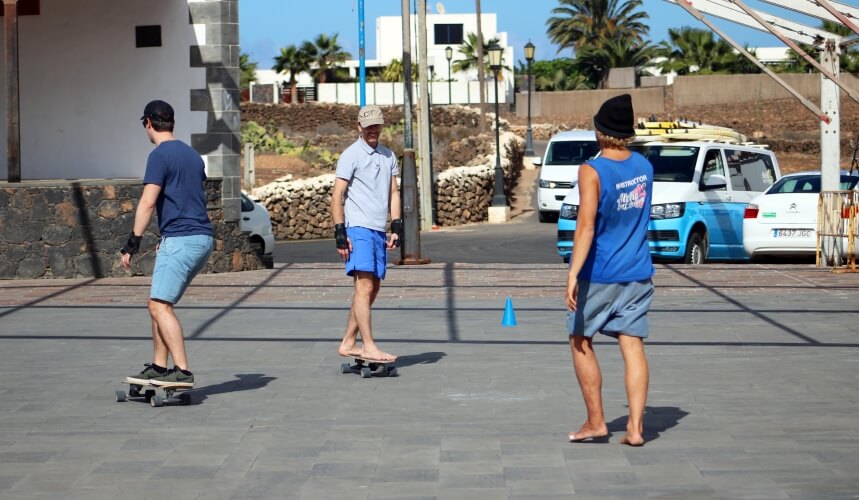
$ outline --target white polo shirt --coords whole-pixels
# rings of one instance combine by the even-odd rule
[[[386,230],[389,208],[392,177],[399,175],[398,162],[392,151],[380,144],[376,149],[372,148],[360,137],[342,153],[337,163],[336,176],[349,182],[345,196],[344,209],[346,227],[356,226],[384,232]]]

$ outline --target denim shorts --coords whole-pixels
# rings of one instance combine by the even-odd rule
[[[620,334],[644,338],[648,336],[648,326],[647,313],[652,301],[654,290],[651,279],[633,282],[604,284],[585,281],[579,282],[576,311],[567,313],[567,330],[569,335],[591,337],[598,332],[616,338]]]
[[[173,304],[178,302],[193,278],[206,264],[213,248],[213,237],[209,235],[194,235],[190,236],[163,237],[157,252],[153,274],[150,298]]]
[[[347,227],[347,235],[352,244],[352,250],[345,264],[346,275],[353,276],[355,271],[362,271],[371,273],[379,279],[384,279],[386,274],[387,255],[386,242],[386,233],[358,226]]]

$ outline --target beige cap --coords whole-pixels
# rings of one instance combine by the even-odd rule
[[[384,124],[384,120],[381,108],[375,105],[368,105],[360,108],[358,115],[358,121],[361,127],[368,127],[374,125],[379,125]]]

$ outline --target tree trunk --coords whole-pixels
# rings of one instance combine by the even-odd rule
[[[485,133],[486,129],[486,120],[485,116],[486,110],[485,79],[483,42],[480,0],[476,0],[477,30],[477,55],[479,87],[480,111],[479,129],[480,133]]]

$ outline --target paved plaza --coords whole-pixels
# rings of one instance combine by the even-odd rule
[[[272,270],[198,276],[178,308],[197,385],[191,405],[154,408],[141,402],[114,402],[120,380],[149,361],[151,346],[147,309],[148,278],[2,281],[0,291],[0,499],[469,498],[858,498],[859,490],[859,277],[804,265],[658,265],[648,352],[651,368],[651,387],[645,419],[647,445],[637,449],[618,444],[627,422],[621,359],[613,339],[600,337],[596,347],[604,374],[604,398],[611,437],[604,443],[570,444],[564,438],[586,418],[564,331],[564,265],[448,264],[391,268],[374,309],[374,329],[383,349],[399,355],[399,377],[366,379],[341,372],[336,351],[350,304],[351,283],[336,264],[279,264]],[[504,303],[511,296],[519,326],[501,328]]]

